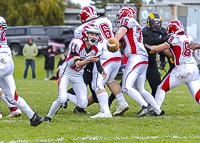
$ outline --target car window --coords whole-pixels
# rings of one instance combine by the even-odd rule
[[[25,35],[26,33],[26,29],[22,28],[24,29],[21,28],[20,29],[16,29],[15,31],[15,35]]]
[[[60,35],[60,29],[58,28],[48,28],[47,31],[48,35],[52,36],[56,36]]]
[[[74,31],[70,29],[63,29],[62,35],[63,34],[74,34]]]
[[[44,29],[45,28],[41,28],[37,27],[38,28],[30,28],[30,34],[33,35],[46,35],[46,33]]]
[[[9,36],[14,35],[15,31],[14,29],[7,29],[6,31],[6,35]]]

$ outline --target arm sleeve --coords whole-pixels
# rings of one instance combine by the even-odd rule
[[[100,60],[96,62],[97,69],[99,73],[102,73],[103,69],[104,70],[101,65]]]
[[[143,43],[145,43],[151,45],[157,45],[161,44],[165,42],[165,39],[155,38],[147,35],[143,35]]]

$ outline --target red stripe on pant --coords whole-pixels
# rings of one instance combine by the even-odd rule
[[[15,90],[15,93],[14,98],[17,102],[18,98],[18,95],[17,94]]]
[[[148,64],[148,61],[144,61],[137,63],[132,69],[132,70],[136,68],[138,66],[142,64]]]
[[[111,58],[103,63],[102,66],[103,67],[107,64],[114,61],[121,61],[121,57],[113,57],[115,58]]]
[[[166,92],[170,90],[169,82],[170,76],[169,74],[168,76],[165,80],[161,88],[163,90]]]
[[[196,101],[199,103],[200,95],[200,91],[199,89],[195,96]]]

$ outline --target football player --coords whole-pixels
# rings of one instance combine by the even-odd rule
[[[169,20],[167,27],[166,27],[168,34],[172,34],[166,42],[162,44],[155,46],[151,46],[146,44],[145,46],[151,50],[157,52],[163,51],[169,49],[172,51],[175,61],[175,67],[172,71],[163,81],[158,87],[156,92],[155,99],[159,106],[161,107],[161,106],[164,101],[166,92],[178,86],[183,83],[186,83],[187,86],[194,99],[197,103],[200,103],[199,98],[200,100],[200,85],[199,70],[196,63],[193,53],[193,50],[188,48],[188,46],[193,40],[191,36],[187,35],[184,34],[184,28],[182,22],[178,20],[171,20],[170,22]],[[158,116],[163,113],[158,114],[158,113],[153,112],[148,116]]]
[[[87,64],[91,62],[97,62],[97,67],[98,71],[102,74],[103,78],[106,78],[106,73],[101,66],[100,63],[98,56],[98,49],[96,45],[99,41],[99,30],[98,28],[95,24],[89,23],[83,27],[82,34],[82,38],[75,38],[70,42],[68,55],[66,60],[62,65],[60,69],[59,82],[58,90],[59,90],[58,98],[53,102],[49,112],[45,117],[44,120],[46,122],[50,122],[53,116],[59,109],[61,105],[65,103],[68,99],[75,104],[81,108],[85,109],[88,105],[87,94],[87,88],[83,80],[83,70],[86,65]],[[71,84],[76,95],[77,96],[72,96],[75,98],[69,98],[68,96],[67,89],[70,82]]]
[[[141,117],[145,116],[154,109],[158,115],[161,111],[155,100],[152,95],[145,90],[144,85],[145,87],[146,72],[148,64],[148,55],[146,50],[143,44],[143,39],[141,26],[139,24],[135,19],[136,14],[135,10],[130,7],[122,7],[118,12],[118,19],[120,28],[119,29],[115,35],[115,38],[119,40],[123,37],[125,39],[126,45],[125,43],[126,46],[124,50],[125,55],[128,57],[128,61],[126,66],[124,72],[122,79],[122,91],[127,94],[142,106],[142,109],[137,113],[136,117]],[[152,106],[148,106],[148,102],[150,105]],[[133,87],[134,85],[135,89]]]
[[[0,87],[1,87],[6,98],[10,103],[16,106],[20,109],[29,117],[31,126],[38,126],[41,122],[42,124],[42,117],[41,117],[35,113],[33,111],[22,97],[18,96],[16,92],[16,86],[15,81],[13,76],[14,68],[14,63],[12,57],[11,51],[7,44],[6,33],[7,27],[6,20],[2,17],[0,17],[0,70],[1,68],[0,77]]]
[[[5,104],[6,102],[6,104],[10,110],[10,114],[7,116],[5,117],[10,117],[10,118],[14,117],[18,117],[22,114],[20,109],[19,109],[14,105],[9,103],[5,96],[5,94],[4,94],[2,89],[0,87],[0,98]],[[2,118],[2,113],[0,110],[0,118]]]
[[[114,53],[109,52],[107,48],[107,42],[109,38],[114,37],[113,33],[112,32],[112,25],[110,21],[105,17],[99,17],[97,14],[95,9],[91,6],[87,6],[82,8],[79,14],[79,15],[83,24],[76,29],[75,32],[75,37],[81,37],[81,30],[84,26],[85,24],[90,23],[94,23],[99,27],[101,35],[100,40],[98,44],[99,45],[98,47],[102,54],[101,54],[100,58],[101,64],[104,69],[108,75],[108,77],[106,80],[102,80],[103,77],[97,72],[95,68],[93,70],[91,65],[87,70],[85,69],[84,75],[86,72],[88,76],[85,76],[85,78],[92,77],[94,82],[92,86],[95,91],[96,92],[92,92],[92,96],[88,96],[89,105],[95,102],[99,102],[99,103],[101,107],[99,114],[95,115],[90,118],[106,117],[110,117],[112,116],[109,109],[108,102],[108,94],[104,87],[106,83],[113,94],[116,96],[118,102],[118,106],[116,110],[116,111],[112,114],[116,116],[119,115],[123,115],[123,113],[129,109],[129,106],[124,97],[122,93],[121,88],[118,82],[114,80],[121,64],[121,55],[120,51],[118,51]],[[89,85],[92,82],[88,80],[87,81]],[[73,96],[70,97],[74,98]]]

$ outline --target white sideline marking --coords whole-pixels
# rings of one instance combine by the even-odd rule
[[[181,139],[185,138],[183,139],[196,138],[200,138],[200,136],[199,135],[193,136],[180,136],[174,135],[172,136],[148,136],[144,137],[138,136],[129,136],[131,137],[125,136],[127,137],[119,136],[110,137],[96,136],[88,136],[84,137],[72,138],[72,140],[122,140],[137,139],[143,140],[154,139],[166,139],[164,138],[173,139],[177,139],[177,138]]]
[[[17,141],[13,140],[8,142],[9,143],[22,143],[35,142],[59,142],[64,140],[64,139],[62,136],[61,138],[53,139],[43,139],[29,140],[15,140]],[[6,143],[4,141],[0,141],[0,143]]]

